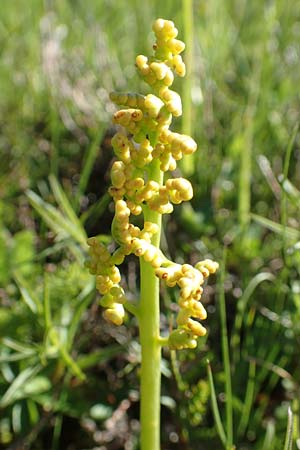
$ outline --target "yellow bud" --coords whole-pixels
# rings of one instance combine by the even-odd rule
[[[168,37],[169,38],[173,38],[177,36],[178,32],[178,31],[175,27],[174,23],[173,22],[169,20],[165,20],[164,23],[164,30]]]
[[[191,285],[191,279],[187,277],[181,277],[178,281],[178,283],[177,283],[179,287],[183,288],[190,287]]]
[[[190,299],[192,294],[192,292],[193,290],[191,286],[186,286],[182,288],[181,287],[180,294],[180,298],[182,298],[184,300]]]
[[[144,185],[145,184],[143,178],[138,177],[130,180],[126,183],[126,187],[129,189],[140,190]]]
[[[127,100],[126,105],[127,106],[131,108],[138,108],[142,109],[144,106],[144,102],[145,98],[143,95],[139,94],[135,94],[129,93],[128,96]]]
[[[118,326],[122,324],[125,316],[125,313],[123,305],[118,303],[115,303],[112,308],[111,308],[106,309],[103,313],[103,317],[109,322],[113,322],[112,323]]]
[[[153,29],[154,33],[161,33],[162,29],[163,31],[164,25],[165,20],[160,18],[159,18],[155,20],[152,26],[152,31]]]
[[[144,253],[144,258],[146,262],[149,262],[153,260],[157,254],[157,248],[150,244],[148,244],[145,254]]]
[[[201,302],[196,301],[195,302],[193,305],[193,316],[198,318],[202,320],[206,319],[207,317],[207,313],[204,307]]]
[[[110,280],[115,284],[119,283],[121,280],[121,276],[119,270],[116,266],[112,266],[111,270],[109,276],[110,274]]]
[[[154,72],[157,79],[158,80],[162,80],[166,75],[168,71],[168,66],[162,62],[152,62],[150,65],[151,70]]]
[[[125,166],[123,162],[121,161],[115,161],[112,167],[111,172],[111,179],[113,186],[115,186],[117,188],[122,188],[126,180],[126,177],[124,171]]]
[[[96,278],[96,287],[100,294],[104,294],[108,293],[110,289],[113,285],[113,282],[108,278],[110,277],[106,276],[98,275]]]
[[[161,214],[170,214],[172,213],[174,209],[171,203],[168,203],[164,205],[159,205],[159,206],[155,208],[156,207],[150,208],[160,213]]]
[[[128,95],[125,93],[123,93],[111,92],[109,96],[111,100],[112,101],[116,104],[121,105],[126,105],[127,103]]]
[[[157,18],[153,24],[152,28],[157,37],[162,38],[166,40],[176,37],[178,33],[178,31],[175,27],[173,22],[169,20],[165,20],[160,18],[158,20]]]
[[[151,264],[154,269],[158,268],[162,265],[163,261],[163,258],[159,255],[161,254],[157,253],[151,262]]]
[[[150,68],[148,64],[148,59],[146,56],[142,55],[138,55],[136,58],[136,64],[141,73],[145,76],[149,74],[150,70]]]
[[[189,319],[187,325],[190,330],[197,336],[202,336],[206,335],[207,331],[200,323],[192,319]]]
[[[136,109],[128,108],[130,109],[125,109],[117,111],[114,115],[113,118],[115,123],[119,124],[127,128],[130,124],[131,126],[136,122],[137,122],[141,121],[143,117],[143,113],[140,109]]]
[[[142,207],[134,202],[129,200],[127,202],[128,207],[130,210],[131,214],[136,215],[136,216],[141,214],[142,212]]]
[[[150,116],[151,117],[156,118],[164,104],[162,100],[154,95],[150,94],[148,94],[145,98],[145,107],[147,110]]]
[[[165,77],[163,78],[163,82],[165,86],[171,86],[173,84],[174,78],[173,71],[172,73],[171,69],[167,69],[169,70],[167,71]]]
[[[173,203],[178,204],[184,201],[190,200],[193,196],[193,191],[191,183],[187,180],[183,178],[174,178],[176,179],[171,179],[167,180],[166,185],[166,187],[169,192],[170,199]]]
[[[113,298],[114,302],[123,304],[126,300],[126,299],[124,291],[120,286],[116,285],[110,289],[110,294]]]
[[[127,206],[126,202],[123,200],[118,200],[115,204],[115,211],[118,216],[122,214],[123,214],[128,217],[129,217],[130,213],[130,211]]]
[[[177,316],[176,321],[178,325],[185,325],[187,324],[190,317],[192,313],[192,311],[188,309],[180,309],[180,310]]]
[[[114,302],[113,296],[112,296],[109,291],[109,293],[108,293],[101,297],[100,302],[99,302],[101,306],[107,308],[112,306]]]
[[[181,143],[181,148],[183,153],[187,155],[190,154],[194,153],[197,149],[197,145],[195,141],[190,137],[185,135],[181,135],[182,138]]]
[[[125,256],[124,252],[122,248],[118,248],[113,254],[111,260],[111,261],[113,264],[118,265],[122,264],[125,258]]]
[[[180,40],[173,38],[169,40],[168,39],[167,45],[173,54],[178,55],[185,49],[185,43]]]
[[[173,114],[176,118],[182,114],[182,105],[180,96],[176,92],[171,90],[166,87],[162,87],[164,88],[160,89],[159,94],[162,100],[164,101],[167,108],[169,112]]]
[[[147,232],[151,233],[152,235],[157,233],[159,230],[159,228],[157,224],[147,221],[145,222],[144,223],[144,230]]]
[[[168,342],[170,349],[174,349],[178,350],[186,348],[194,348],[197,346],[197,342],[192,333],[180,327],[180,328],[176,329],[171,332],[169,337]]]
[[[200,271],[205,278],[209,276],[209,274],[214,274],[218,268],[219,266],[219,264],[209,259],[206,259],[206,260],[199,262],[195,265],[195,268]]]

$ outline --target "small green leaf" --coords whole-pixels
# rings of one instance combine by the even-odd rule
[[[29,284],[21,274],[20,272],[14,271],[14,278],[20,290],[23,299],[25,303],[28,307],[34,314],[39,313],[41,313],[42,307],[40,300],[36,295],[29,285]]]
[[[49,379],[47,377],[43,376],[37,376],[25,384],[23,389],[23,393],[25,397],[30,397],[46,392],[51,389],[51,383]]]
[[[210,389],[211,395],[212,409],[216,427],[219,436],[224,446],[225,448],[226,446],[227,440],[223,426],[221,419],[220,412],[218,406],[216,394],[214,384],[212,372],[211,367],[209,361],[207,361],[207,366],[208,378]]]
[[[20,372],[16,378],[15,378],[10,386],[4,394],[0,402],[0,408],[4,408],[13,403],[24,396],[23,389],[24,389],[24,385],[34,378],[36,374],[43,368],[39,365],[33,367],[29,367]]]
[[[286,238],[295,239],[299,239],[300,235],[299,231],[290,227],[284,226],[275,222],[271,220],[258,215],[252,213],[251,216],[254,221],[268,229],[276,233],[281,235],[285,235]]]
[[[282,175],[280,178],[279,176],[279,180],[281,184],[282,188],[292,202],[298,207],[300,207],[300,192],[288,179],[284,179]]]
[[[286,434],[284,448],[284,450],[292,450],[293,440],[293,413],[290,407],[288,409],[288,417]]]

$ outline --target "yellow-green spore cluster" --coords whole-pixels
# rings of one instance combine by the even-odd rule
[[[112,235],[118,247],[112,254],[93,237],[89,241],[91,259],[89,265],[91,272],[96,275],[97,288],[102,296],[101,304],[105,309],[103,317],[117,325],[122,324],[125,316],[126,300],[124,292],[120,285],[121,277],[117,265],[121,264],[127,255],[133,254],[151,264],[157,276],[170,287],[178,286],[179,290],[177,326],[169,335],[169,347],[177,349],[195,347],[197,337],[205,335],[206,331],[199,321],[206,319],[206,312],[201,302],[202,286],[208,275],[216,271],[218,264],[210,260],[205,260],[193,266],[186,264],[181,265],[168,260],[157,246],[153,245],[153,238],[158,232],[158,226],[150,221],[143,221],[142,227],[132,224],[132,216],[142,216],[145,209],[161,214],[170,214],[173,210],[173,206],[189,200],[193,197],[192,183],[181,177],[172,177],[169,173],[164,183],[152,178],[153,170],[158,165],[162,174],[175,170],[180,159],[195,152],[197,148],[195,141],[189,136],[174,132],[169,129],[173,118],[182,115],[182,107],[180,95],[171,89],[176,74],[181,77],[185,75],[185,66],[180,54],[184,50],[185,44],[177,38],[178,31],[170,20],[157,19],[152,26],[157,40],[153,46],[154,54],[150,58],[140,54],[136,59],[136,66],[141,76],[150,87],[151,93],[145,95],[134,93],[111,93],[111,100],[123,108],[114,113],[113,120],[118,130],[112,139],[112,143],[116,157],[111,169],[111,185],[109,192],[115,202],[115,211],[112,227]]]

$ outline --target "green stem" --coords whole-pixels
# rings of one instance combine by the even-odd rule
[[[188,135],[192,135],[192,86],[193,64],[193,33],[194,35],[193,26],[193,0],[184,0],[182,3],[182,9],[184,25],[184,36],[186,44],[185,56],[184,59],[186,66],[186,78],[183,84],[182,100],[184,113],[182,117],[182,133]],[[184,157],[181,164],[184,175],[191,175],[194,171],[194,155],[190,155]]]
[[[261,79],[261,64],[259,59],[256,69],[254,78],[250,86],[249,100],[244,114],[243,123],[244,132],[242,132],[242,146],[240,150],[240,161],[239,184],[238,209],[238,217],[241,230],[243,233],[247,231],[250,223],[251,201],[251,187],[252,165],[252,157],[254,134],[254,121],[257,108],[257,104],[260,92]]]
[[[226,408],[226,434],[227,438],[226,445],[226,450],[231,450],[233,446],[233,416],[232,393],[231,370],[230,364],[229,349],[228,335],[227,324],[226,312],[225,297],[224,287],[225,279],[226,255],[226,248],[224,248],[222,265],[220,269],[219,290],[220,315],[221,327],[222,354],[224,367],[225,379]]]
[[[160,450],[160,393],[161,373],[160,369],[161,361],[160,326],[159,315],[159,280],[155,275],[154,270],[150,264],[146,262],[141,258],[140,263],[141,285],[141,296],[139,308],[139,317],[140,339],[142,352],[141,373],[141,404],[140,409],[141,431],[141,450]],[[159,232],[153,237],[152,244],[159,248],[161,229],[161,215],[145,207],[144,212],[144,220],[157,224],[159,227]],[[159,161],[154,161],[151,170],[151,179],[161,184],[163,180],[163,176],[159,168]]]

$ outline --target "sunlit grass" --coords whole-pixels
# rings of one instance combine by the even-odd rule
[[[2,1],[0,15],[1,66],[0,67],[0,391],[5,407],[0,420],[0,441],[3,448],[24,435],[33,449],[40,447],[29,430],[42,424],[40,433],[53,432],[44,422],[44,413],[50,411],[55,418],[52,448],[58,448],[64,432],[64,419],[74,417],[82,439],[88,436],[90,446],[110,444],[104,441],[96,443],[87,431],[83,409],[97,431],[104,431],[105,421],[91,417],[89,410],[96,403],[116,411],[125,397],[130,402],[128,426],[133,448],[137,448],[130,420],[136,419],[138,351],[134,334],[129,336],[123,331],[117,337],[121,350],[112,345],[111,330],[100,324],[96,304],[83,265],[85,240],[91,229],[109,243],[110,198],[104,195],[109,182],[107,172],[113,155],[110,153],[110,117],[113,109],[108,97],[109,91],[143,83],[138,80],[127,62],[150,47],[149,23],[159,16],[174,20],[184,30],[183,2]],[[191,126],[200,150],[194,157],[192,170],[188,168],[195,196],[189,209],[176,209],[176,219],[168,223],[164,244],[173,259],[192,261],[199,256],[222,259],[222,247],[227,246],[226,264],[218,282],[219,295],[214,285],[205,299],[211,311],[208,338],[200,344],[194,360],[189,351],[172,358],[176,363],[175,375],[182,388],[178,394],[175,381],[166,376],[163,379],[164,394],[177,400],[178,409],[164,407],[167,429],[163,430],[164,446],[173,449],[219,448],[234,443],[237,448],[286,450],[299,441],[299,411],[296,409],[299,395],[298,370],[300,328],[300,259],[299,258],[300,159],[299,158],[299,86],[300,85],[299,38],[300,5],[293,1],[185,2],[185,7],[193,3],[193,75],[186,92],[191,91],[191,104],[187,101],[193,123],[183,124],[176,120],[177,131]],[[191,390],[201,379],[207,383],[206,360],[209,359],[216,393],[212,409],[209,403],[201,403],[198,413],[189,409]],[[166,331],[172,322],[174,299],[169,291],[162,292],[170,308],[162,311]],[[126,282],[133,297],[140,282],[134,276],[134,260],[126,267]],[[90,384],[75,389],[74,370],[88,372]],[[124,375],[111,380],[115,398],[106,398],[111,365]],[[56,327],[68,353],[43,331]],[[19,387],[31,379],[36,390],[30,395]],[[99,374],[103,377],[100,392],[93,393],[93,382]],[[170,375],[168,354],[164,354],[165,373]],[[217,313],[222,305],[222,328]],[[50,278],[42,276],[45,269]],[[76,346],[71,350],[76,335]]]

